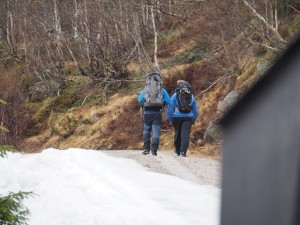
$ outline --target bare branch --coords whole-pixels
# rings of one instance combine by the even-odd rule
[[[195,97],[196,99],[201,95],[208,91],[215,85],[221,81],[225,80],[226,79],[227,79],[233,75],[231,73],[230,75],[222,76],[222,77],[218,79],[209,86],[208,88],[201,92]]]
[[[265,18],[256,11],[255,8],[250,5],[246,0],[242,0],[243,3],[251,10],[253,14],[263,22],[267,27],[267,28],[271,30],[282,43],[286,43],[286,42],[281,36],[277,29],[267,22]]]
[[[289,7],[296,11],[296,12],[300,13],[300,11],[296,9],[296,8],[291,5],[288,5],[288,7]]]

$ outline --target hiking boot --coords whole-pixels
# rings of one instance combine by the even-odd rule
[[[180,151],[175,150],[174,153],[178,156],[180,156]]]
[[[182,152],[181,155],[181,157],[186,157],[186,153]]]
[[[154,156],[157,156],[157,151],[155,150],[151,150],[151,154]]]
[[[141,153],[145,155],[146,155],[150,153],[150,150],[146,149]]]

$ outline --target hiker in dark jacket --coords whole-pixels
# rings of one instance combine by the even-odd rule
[[[174,126],[175,132],[174,140],[175,152],[177,156],[181,155],[182,157],[186,157],[187,150],[189,145],[191,128],[198,116],[198,110],[196,102],[194,97],[195,96],[191,95],[190,107],[191,106],[190,112],[180,112],[178,108],[179,102],[178,104],[178,99],[177,95],[179,95],[178,89],[173,95],[171,98],[171,101],[168,107],[167,117],[167,121]],[[179,84],[186,82],[182,80],[178,80],[176,85],[181,85]]]
[[[147,107],[143,107],[144,112],[143,114],[144,128],[143,134],[144,146],[144,150],[142,153],[146,155],[150,153],[150,148],[151,150],[152,155],[156,156],[159,145],[160,133],[160,131],[162,123],[162,112],[164,105],[168,105],[170,102],[170,97],[166,90],[162,87],[161,92],[163,100],[163,105],[158,107],[159,106]],[[138,98],[138,102],[142,104],[142,106],[144,105],[145,99],[145,88],[140,94]],[[152,141],[150,141],[150,135],[152,129]]]

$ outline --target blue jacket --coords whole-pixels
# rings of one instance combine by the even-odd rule
[[[196,102],[194,96],[192,96],[192,108],[191,112],[187,113],[183,113],[178,110],[177,105],[178,107],[178,102],[176,96],[177,96],[177,92],[176,94],[175,92],[171,98],[171,101],[168,107],[167,117],[167,121],[170,122],[172,121],[173,117],[191,117],[194,123],[198,116],[198,110]]]
[[[170,99],[171,100],[169,95],[165,89],[163,87],[162,91],[164,103],[164,105],[168,105],[170,103]],[[142,104],[143,103],[144,95],[145,94],[144,91],[143,89],[138,98],[138,102]]]

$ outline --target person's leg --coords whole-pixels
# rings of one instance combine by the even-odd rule
[[[157,154],[157,150],[159,145],[160,133],[161,125],[154,125],[153,123],[152,128],[152,136],[151,151],[153,155],[156,155]]]
[[[144,143],[144,149],[143,154],[149,154],[150,150],[150,139],[151,125],[146,125],[148,124],[144,123],[143,137]]]
[[[181,154],[182,156],[186,156],[187,150],[189,145],[190,137],[190,133],[193,121],[192,123],[192,121],[189,117],[187,120],[182,121],[181,136],[181,148],[180,146]]]
[[[173,118],[173,125],[175,130],[174,141],[175,152],[178,156],[180,154],[181,140],[181,119],[179,118]]]
[[[152,122],[152,137],[151,150],[153,155],[157,155],[157,151],[159,146],[160,136],[160,132],[162,121],[162,116],[163,115],[160,114],[156,115]]]

